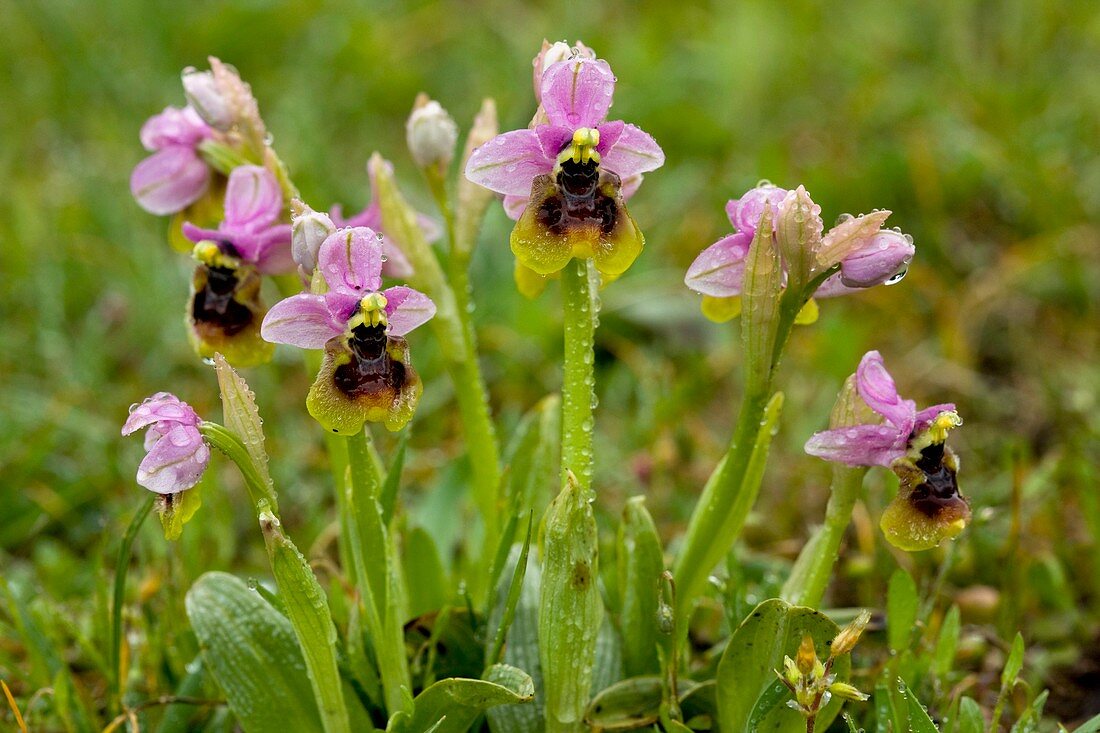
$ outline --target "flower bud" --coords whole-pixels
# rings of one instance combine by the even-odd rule
[[[868,700],[869,696],[848,683],[838,682],[834,682],[828,687],[828,691],[836,696],[850,701],[863,702]]]
[[[553,64],[570,58],[572,51],[567,42],[559,41],[552,44],[544,39],[540,52],[533,60],[533,80],[536,102],[541,102],[541,84],[543,72]]]
[[[206,123],[218,130],[225,131],[229,129],[233,122],[233,116],[229,105],[218,87],[214,75],[211,71],[199,71],[192,67],[189,67],[182,72],[182,82],[185,95],[189,103]]]
[[[892,230],[882,230],[864,245],[843,259],[841,263],[841,281],[845,286],[865,288],[884,283],[903,271],[915,254],[915,247],[911,239],[900,232]]]
[[[294,260],[305,273],[312,273],[316,267],[318,252],[322,242],[337,229],[328,214],[314,211],[299,199],[295,199],[291,201],[292,223],[292,256]]]
[[[418,98],[406,126],[408,148],[415,162],[422,168],[437,167],[444,169],[449,165],[453,157],[458,135],[458,129],[456,123],[439,103],[422,94]]]
[[[848,653],[855,647],[871,619],[871,612],[864,608],[854,620],[840,631],[833,641],[830,648],[830,656],[838,657]]]

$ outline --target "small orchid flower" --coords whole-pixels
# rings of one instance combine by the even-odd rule
[[[260,337],[259,326],[265,309],[260,299],[260,275],[285,273],[295,268],[291,253],[291,226],[280,221],[283,209],[282,191],[273,174],[263,167],[247,165],[235,168],[229,178],[226,193],[224,218],[217,229],[204,229],[185,222],[182,233],[195,244],[193,255],[198,262],[192,282],[192,296],[188,319],[193,343],[199,355],[208,358],[220,351],[232,365],[247,367],[270,359],[272,347]]]
[[[129,416],[122,429],[122,435],[127,436],[143,428],[147,428],[144,446],[147,454],[140,464],[137,473],[137,483],[151,491],[167,496],[187,490],[197,484],[209,463],[210,451],[198,429],[201,419],[189,405],[170,393],[160,392],[131,408]]]
[[[318,251],[317,268],[328,290],[322,293],[301,293],[275,304],[263,321],[262,336],[269,341],[310,349],[325,349],[324,363],[306,399],[309,412],[326,430],[347,435],[358,433],[365,421],[383,422],[389,430],[398,430],[411,419],[423,387],[411,365],[408,346],[403,336],[430,319],[435,314],[435,305],[426,295],[405,286],[394,286],[380,292],[383,262],[381,237],[366,226],[338,230],[325,240]]]
[[[523,197],[528,201],[511,235],[511,247],[520,263],[542,277],[558,272],[573,258],[593,259],[598,270],[609,280],[619,276],[631,265],[643,247],[644,238],[623,204],[622,181],[664,165],[664,153],[651,136],[634,126],[618,120],[606,121],[616,81],[607,62],[583,56],[579,50],[574,56],[546,67],[540,82],[541,107],[546,122],[537,114],[532,128],[504,133],[475,150],[467,162],[466,175],[471,181],[506,196]]]
[[[203,141],[212,137],[213,131],[189,105],[184,108],[167,107],[163,112],[150,118],[143,126],[140,135],[143,146],[154,153],[142,161],[134,168],[130,182],[131,191],[138,204],[148,212],[157,215],[173,214],[198,201],[207,192],[211,177],[211,169],[199,154],[198,147]]]
[[[368,165],[368,173],[371,184],[371,197],[368,206],[358,213],[344,218],[342,205],[332,205],[329,215],[337,229],[361,227],[369,228],[383,235],[383,274],[388,277],[407,278],[413,275],[413,268],[401,248],[401,244],[385,231],[374,173]],[[439,239],[442,234],[441,226],[432,218],[424,214],[417,214],[417,220],[426,240],[429,244]],[[387,161],[385,164],[392,173],[392,164]]]
[[[792,192],[764,182],[726,205],[726,213],[736,231],[702,251],[689,268],[684,281],[689,288],[704,295],[703,311],[718,321],[738,314],[747,256],[762,214],[769,206],[774,227],[772,234],[778,241],[783,258],[784,280],[802,288],[815,282],[820,283],[809,296],[834,297],[900,279],[916,251],[911,239],[897,230],[881,230],[889,211],[878,211],[859,217],[844,217],[836,227],[824,234],[820,210],[801,185]]]
[[[870,351],[862,359],[855,375],[856,390],[863,401],[883,422],[841,427],[817,433],[805,444],[806,453],[828,460],[852,466],[882,466],[892,469],[901,481],[898,495],[884,513],[881,524],[888,540],[905,550],[927,549],[959,534],[970,519],[970,509],[957,484],[958,458],[945,444],[948,432],[963,423],[953,404],[940,404],[917,411],[914,401],[902,399],[878,352]]]

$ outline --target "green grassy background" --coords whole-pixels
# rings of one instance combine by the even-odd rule
[[[497,99],[503,130],[525,126],[533,108],[529,61],[543,39],[582,39],[610,61],[619,79],[613,115],[642,126],[660,141],[669,159],[630,204],[648,242],[636,268],[603,294],[597,479],[604,511],[614,516],[627,495],[644,492],[667,540],[679,534],[706,475],[725,447],[738,394],[737,327],[705,322],[681,276],[696,253],[728,230],[721,206],[761,179],[809,188],[827,218],[884,207],[919,246],[910,275],[899,285],[823,304],[821,322],[796,332],[783,369],[788,405],[759,508],[748,529],[748,549],[770,559],[791,558],[824,506],[828,468],[800,452],[806,436],[823,426],[836,389],[869,347],[882,351],[902,390],[920,403],[956,400],[967,424],[953,439],[976,515],[945,588],[972,622],[987,622],[1004,639],[1020,627],[1031,647],[1028,670],[1033,684],[1054,687],[1050,711],[1066,721],[1099,709],[1081,675],[1100,675],[1097,459],[1100,449],[1100,235],[1100,13],[1092,2],[908,2],[508,3],[195,2],[43,2],[6,2],[0,52],[0,573],[43,619],[58,607],[71,619],[71,638],[96,641],[115,541],[142,495],[132,479],[141,446],[117,435],[128,405],[159,389],[172,389],[207,415],[218,415],[214,374],[192,356],[182,324],[190,265],[164,243],[167,223],[141,211],[128,194],[129,171],[144,155],[136,135],[146,117],[182,100],[177,73],[213,54],[235,65],[252,85],[277,148],[307,201],[319,209],[336,200],[356,208],[366,202],[365,160],[376,149],[394,161],[408,194],[431,210],[404,146],[404,121],[416,92],[427,91],[466,126],[485,95]],[[504,428],[559,383],[560,314],[555,288],[533,303],[514,293],[505,215],[494,206],[473,265],[477,319],[494,410]],[[332,519],[317,432],[302,408],[309,379],[289,349],[273,365],[247,372],[268,422],[269,441],[291,531],[306,547]],[[259,574],[265,565],[233,474],[211,478],[201,514],[179,543],[167,547],[151,526],[139,545],[139,572],[160,609],[178,613],[180,594],[204,568]],[[416,335],[412,347],[427,388],[412,436],[408,496],[413,519],[446,540],[461,531],[452,519],[465,475],[448,386],[428,337]],[[924,580],[934,575],[941,553],[894,557],[865,515],[840,569],[834,601],[879,605],[889,571],[900,561]],[[35,690],[35,659],[13,640],[0,646],[0,672],[24,697]],[[993,674],[1002,642],[986,638],[974,674]],[[885,501],[882,475],[868,482],[871,518]],[[14,638],[15,621],[0,614],[0,638]],[[180,616],[168,624],[170,638],[187,626]],[[168,645],[147,651],[173,661]]]

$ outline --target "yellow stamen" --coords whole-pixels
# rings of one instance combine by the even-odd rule
[[[579,128],[573,132],[572,142],[558,155],[558,164],[571,160],[575,163],[584,163],[593,162],[599,165],[600,155],[595,149],[599,143],[600,137],[598,129],[592,128]]]
[[[215,242],[208,240],[204,240],[196,243],[192,251],[192,255],[195,260],[209,267],[219,267],[236,268],[239,264],[236,259],[225,254]]]
[[[383,294],[375,292],[367,295],[361,299],[359,311],[349,324],[350,329],[362,324],[373,327],[387,325],[387,316],[385,310],[388,301]]]
[[[949,431],[962,425],[962,419],[955,411],[947,411],[939,414],[933,421],[929,428],[930,437],[934,443],[941,443],[945,441]]]

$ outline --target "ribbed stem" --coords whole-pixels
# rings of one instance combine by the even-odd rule
[[[561,458],[563,485],[568,471],[573,473],[584,497],[592,495],[592,478],[595,387],[594,364],[595,305],[593,298],[590,276],[591,261],[574,259],[562,271],[564,350],[562,400],[562,429]]]

